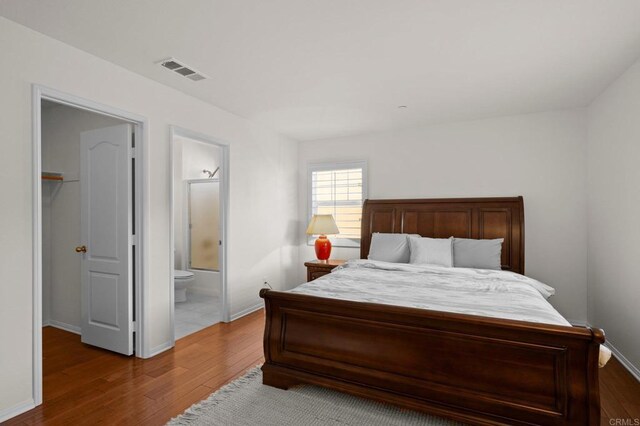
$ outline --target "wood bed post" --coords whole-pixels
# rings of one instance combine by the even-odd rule
[[[261,368],[263,375],[263,384],[285,390],[301,383],[300,380],[296,380],[294,376],[284,374],[281,372],[279,373],[272,368],[271,357],[271,348],[272,340],[270,336],[271,331],[278,328],[272,324],[273,320],[273,316],[268,313],[272,311],[271,307],[270,300],[266,295],[269,291],[269,289],[261,289],[259,294],[265,301],[265,320],[264,343],[263,342],[265,362]]]
[[[599,426],[601,418],[601,407],[599,387],[599,372],[600,346],[605,343],[605,334],[603,330],[598,328],[589,328],[593,336],[589,346],[587,363],[589,410],[589,414],[590,426]]]

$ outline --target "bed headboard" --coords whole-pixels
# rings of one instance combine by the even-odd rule
[[[524,274],[524,214],[523,197],[488,198],[417,199],[393,200],[364,200],[361,233],[361,259],[367,259],[371,241],[371,235],[376,232],[385,233],[403,233],[418,234],[425,237],[440,238],[456,237],[461,238],[486,239],[504,238],[502,249],[502,269]]]

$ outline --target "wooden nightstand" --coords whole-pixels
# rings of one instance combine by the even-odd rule
[[[318,278],[331,272],[336,267],[341,265],[347,261],[344,260],[330,259],[327,261],[323,261],[317,260],[309,261],[304,264],[307,268],[307,282],[314,280]]]

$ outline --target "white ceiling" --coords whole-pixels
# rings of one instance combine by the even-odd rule
[[[640,56],[640,1],[634,0],[170,0],[0,0],[0,15],[232,112],[263,123],[297,140],[311,140],[431,123],[584,106]],[[154,64],[168,57],[175,57],[209,76],[210,80],[193,82]]]

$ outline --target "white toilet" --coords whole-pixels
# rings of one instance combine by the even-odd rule
[[[174,302],[185,302],[187,299],[186,292],[188,287],[190,287],[194,280],[194,273],[189,271],[179,270],[174,270]]]

